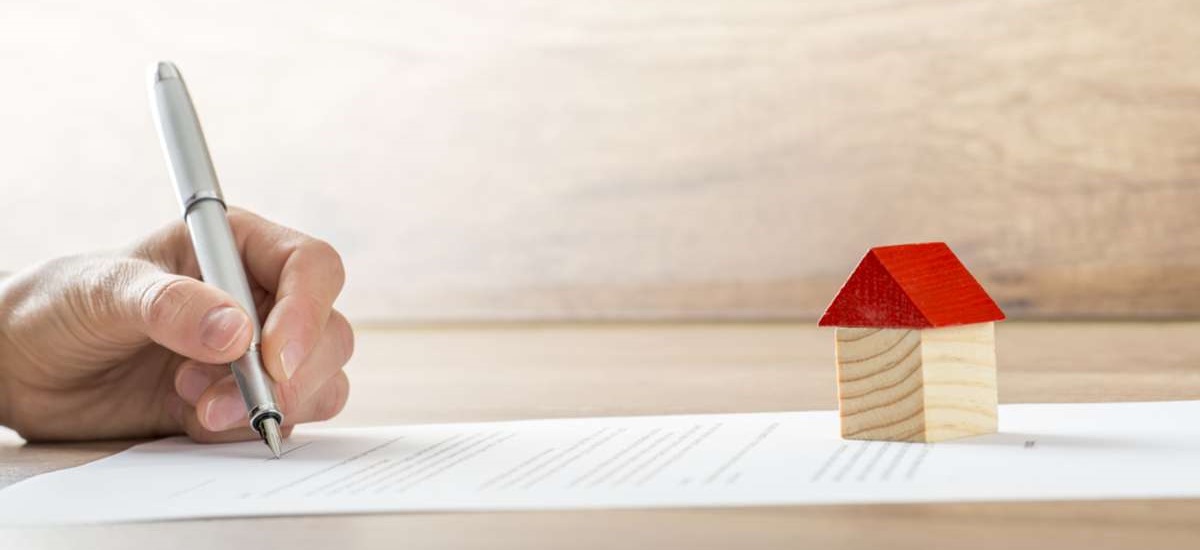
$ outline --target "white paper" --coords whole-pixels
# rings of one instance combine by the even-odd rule
[[[88,465],[34,477],[0,491],[0,522],[14,524],[127,521],[183,518],[367,512],[780,505],[889,502],[1200,497],[1200,402],[1002,405],[1000,434],[934,444],[913,444],[842,441],[834,411],[571,419],[344,429],[300,429],[286,442],[284,458],[271,461],[261,442],[199,446],[179,437],[148,443]]]

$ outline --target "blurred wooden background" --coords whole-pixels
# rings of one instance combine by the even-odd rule
[[[146,106],[144,66],[159,58],[175,59],[189,78],[229,200],[334,242],[347,259],[350,280],[341,306],[357,321],[644,318],[808,318],[818,314],[867,246],[921,240],[947,240],[1013,317],[1171,317],[1200,313],[1200,3],[1190,0],[949,0],[409,1],[375,0],[176,3],[145,0],[56,2],[6,0],[0,7],[0,269],[12,269],[55,255],[119,246],[178,215]]]

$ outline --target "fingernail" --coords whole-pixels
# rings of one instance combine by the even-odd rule
[[[247,418],[247,412],[243,400],[234,396],[224,395],[216,398],[211,402],[207,410],[205,423],[208,428],[215,431],[230,429],[236,426]]]
[[[210,378],[198,369],[192,368],[185,368],[179,373],[177,383],[177,392],[182,399],[189,404],[195,405],[202,394],[211,384]]]
[[[286,378],[290,380],[298,367],[302,359],[303,350],[297,342],[289,342],[285,344],[280,353],[280,360]]]
[[[239,337],[244,330],[249,321],[246,315],[236,307],[222,306],[209,311],[205,316],[202,322],[202,340],[206,346],[217,351],[223,351],[229,348]]]

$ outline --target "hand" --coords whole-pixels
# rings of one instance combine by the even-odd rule
[[[140,437],[185,433],[197,441],[210,442],[256,438],[228,364],[245,353],[253,337],[250,319],[230,295],[197,280],[200,274],[184,223],[176,221],[121,254],[65,257],[14,275],[0,286],[0,422],[30,440],[67,440]],[[263,324],[262,352],[265,365],[276,385],[276,398],[285,417],[284,434],[296,423],[325,420],[339,413],[348,398],[348,380],[342,369],[353,352],[353,334],[349,322],[331,306],[345,282],[342,260],[330,245],[243,211],[232,210],[229,218],[246,267]]]

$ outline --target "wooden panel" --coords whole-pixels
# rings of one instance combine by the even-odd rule
[[[356,357],[351,365],[352,399],[334,425],[345,426],[411,422],[476,421],[577,416],[830,409],[836,407],[832,331],[809,325],[551,326],[401,330],[360,330]],[[1200,537],[1199,500],[1158,500],[1154,501],[786,507],[744,509],[379,515],[187,521],[0,532],[6,548],[172,549],[183,550],[235,547],[340,548],[410,547],[415,548],[861,548],[922,549],[946,547],[946,540],[967,541],[977,549],[1046,548],[1062,549],[1195,548]],[[1069,402],[1200,399],[1200,324],[1074,324],[1004,322],[995,328],[1000,350],[999,382],[1002,402]],[[120,447],[118,443],[15,446],[0,441],[0,486],[40,472],[104,456]]]
[[[933,442],[996,431],[998,401],[994,322],[918,330],[908,329],[837,328],[835,332],[839,411],[842,438],[883,441]]]
[[[869,245],[946,240],[1012,316],[1183,315],[1200,313],[1200,117],[1200,3],[1189,0],[761,0],[426,2],[385,0],[206,2],[204,8],[150,0],[63,4],[28,0],[0,4],[0,68],[7,77],[0,117],[3,269],[52,255],[115,246],[177,215],[146,106],[143,65],[161,56],[178,60],[192,86],[229,199],[333,241],[347,257],[350,279],[343,307],[357,320],[662,317],[815,317]]]

